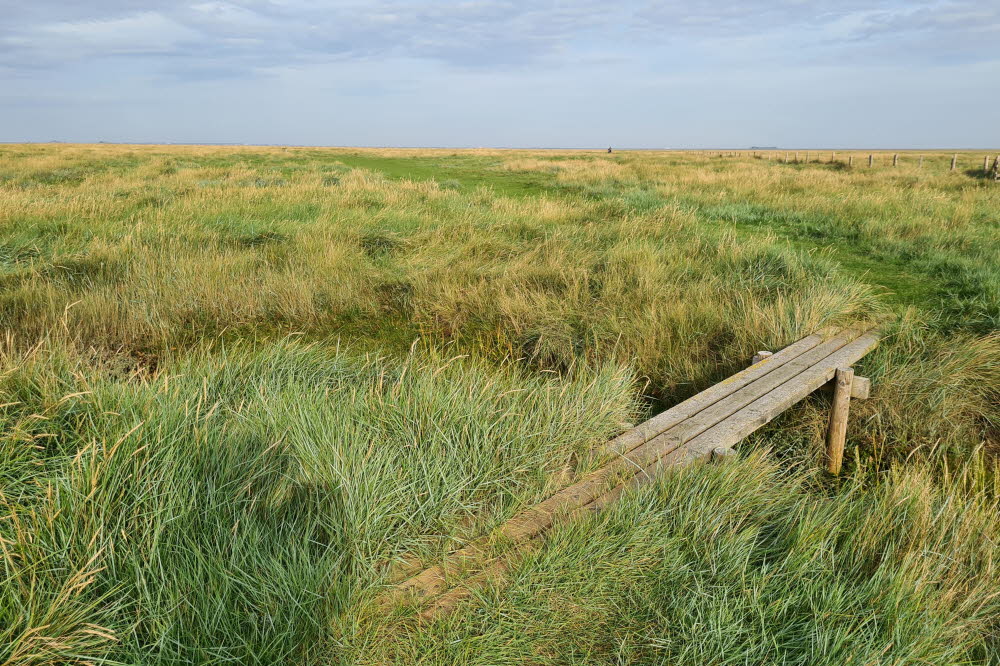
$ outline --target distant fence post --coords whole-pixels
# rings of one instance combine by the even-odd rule
[[[919,156],[919,161],[918,168],[922,168],[923,164],[924,156],[922,155]]]
[[[851,155],[849,156],[848,165],[849,167],[853,167],[853,155]]]
[[[1000,155],[997,155],[994,161],[993,170],[993,177],[996,182],[1000,182]]]
[[[806,151],[805,156],[805,163],[809,163],[810,154],[809,151]]]
[[[951,164],[951,169],[949,170],[953,171],[956,170],[957,164],[957,154],[954,154],[953,157]]]
[[[831,163],[837,162],[836,161],[836,153],[834,150],[831,154],[831,160],[830,158]]]
[[[868,166],[871,167],[873,166],[873,154],[869,154],[868,162]]]
[[[896,167],[898,164],[898,154],[894,154],[893,159],[893,167]]]
[[[989,155],[985,155],[987,156],[984,156],[984,164],[983,168],[984,174],[988,174],[989,168]]]

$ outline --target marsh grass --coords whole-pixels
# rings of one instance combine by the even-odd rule
[[[897,472],[870,486],[850,484],[834,496],[818,495],[805,474],[791,474],[756,454],[729,467],[696,467],[667,477],[596,516],[559,527],[542,549],[515,563],[504,585],[485,589],[466,605],[468,610],[418,630],[392,625],[390,635],[352,635],[358,663],[539,664],[683,663],[688,664],[931,664],[994,663],[997,648],[996,495],[984,496],[967,477],[942,485],[920,466]]]
[[[0,155],[0,518],[0,663],[291,663],[362,662],[603,663],[997,663],[994,548],[1000,376],[998,222],[1000,187],[948,166],[951,155],[903,156],[899,167],[786,162],[696,154],[124,146],[2,146]],[[852,407],[847,481],[817,476],[828,404],[818,395],[744,443],[770,456],[672,477],[598,517],[565,526],[512,572],[512,587],[489,590],[451,620],[425,628],[367,610],[393,560],[416,556],[432,560],[598,462],[591,449],[629,422],[690,395],[743,367],[756,350],[778,348],[823,326],[882,325],[885,341],[857,367],[875,381],[873,398]]]
[[[536,500],[549,476],[573,463],[587,468],[590,450],[633,416],[632,375],[623,369],[576,369],[561,378],[419,354],[400,364],[286,342],[255,350],[239,346],[198,353],[158,374],[124,377],[105,367],[79,365],[63,354],[43,350],[4,357],[3,389],[10,402],[4,408],[6,455],[3,462],[2,564],[0,656],[9,664],[105,658],[124,663],[298,662],[310,659],[335,620],[379,581],[388,562],[404,554],[439,552],[464,535],[479,533],[524,503]]]

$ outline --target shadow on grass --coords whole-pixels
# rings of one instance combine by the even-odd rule
[[[986,172],[980,167],[978,168],[968,169],[964,170],[964,174],[969,177],[977,180],[988,181],[995,181],[996,177],[994,176],[992,168]]]

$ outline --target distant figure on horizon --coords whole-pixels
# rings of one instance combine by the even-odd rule
[[[612,148],[610,147],[608,147],[607,151],[610,155],[612,152]]]

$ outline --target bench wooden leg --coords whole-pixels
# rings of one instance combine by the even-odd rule
[[[758,351],[752,358],[751,365],[755,365],[764,359],[773,355],[773,352],[769,351]]]
[[[854,374],[853,368],[846,367],[836,369],[833,401],[831,410],[827,436],[827,449],[828,471],[835,475],[840,473],[842,465],[846,438],[846,431]]]

